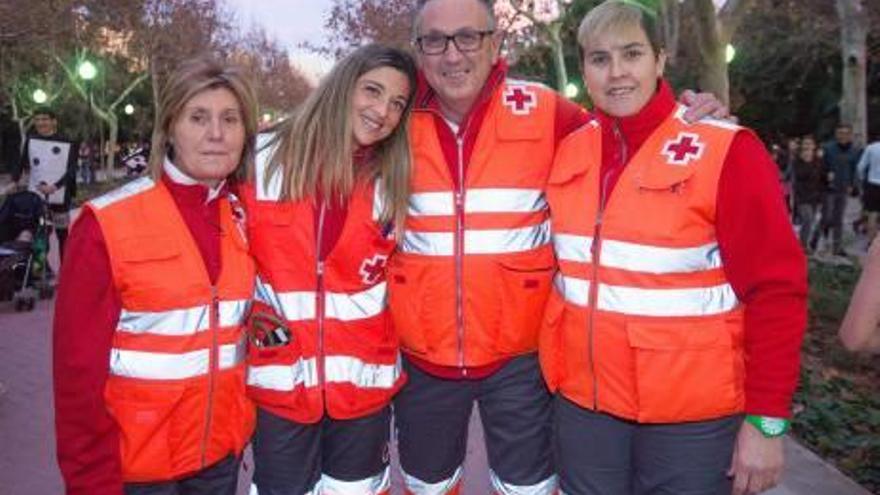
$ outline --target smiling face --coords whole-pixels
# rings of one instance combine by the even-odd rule
[[[583,75],[585,84],[595,105],[609,115],[616,117],[630,116],[639,112],[650,100],[656,91],[658,80],[662,75],[666,57],[664,53],[655,53],[644,30],[639,25],[632,25],[589,36],[583,46]]]
[[[407,75],[397,69],[389,67],[378,67],[363,74],[356,81],[351,100],[351,113],[350,118],[352,130],[352,137],[357,146],[369,146],[387,138],[392,133],[399,123],[406,109],[411,88]]]
[[[428,55],[417,49],[417,62],[429,84],[436,93],[441,109],[446,117],[458,123],[467,114],[479,95],[498,57],[501,41],[500,33],[480,35],[480,45],[473,51],[461,51],[451,40],[442,54]],[[432,0],[424,6],[418,17],[417,36],[450,36],[458,34],[467,34],[484,33],[493,29],[491,18],[485,6],[477,0]]]
[[[208,89],[198,93],[187,102],[171,127],[170,140],[174,150],[174,164],[189,177],[201,183],[212,187],[230,175],[240,163],[245,139],[245,128],[240,105],[234,94],[228,89],[221,87],[213,89]]]
[[[37,134],[44,137],[48,137],[54,135],[57,129],[57,121],[51,114],[36,114],[33,118],[33,125]]]

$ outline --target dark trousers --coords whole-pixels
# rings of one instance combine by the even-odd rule
[[[555,441],[561,493],[572,495],[730,495],[733,481],[725,475],[731,463],[735,439],[742,421],[741,416],[737,415],[714,420],[671,424],[641,424],[585,409],[558,395],[556,402],[556,424]]]
[[[258,407],[257,412],[257,424],[253,442],[254,464],[254,481],[260,495],[301,495],[315,491],[320,481],[322,493],[357,493],[363,495],[385,494],[390,481],[390,406],[369,416],[348,420],[337,420],[327,417],[315,424],[303,424],[295,423]]]
[[[843,221],[846,206],[848,197],[846,193],[834,192],[830,192],[825,196],[822,213],[822,233],[826,235],[830,233],[832,240],[833,251],[838,252],[842,249]]]
[[[129,483],[124,486],[124,495],[236,495],[240,462],[240,459],[230,456],[221,461],[189,477],[171,482],[155,483]]]
[[[552,400],[541,375],[536,354],[513,359],[493,375],[480,380],[446,380],[425,373],[404,359],[404,366],[410,379],[395,399],[395,421],[401,465],[410,488],[425,484],[444,484],[446,494],[458,483],[466,452],[468,426],[474,402],[478,404],[485,436],[490,470],[490,480],[498,493],[512,494],[527,493],[550,493],[556,482],[552,457]]]

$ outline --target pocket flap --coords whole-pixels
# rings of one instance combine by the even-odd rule
[[[723,321],[692,323],[694,322],[671,321],[669,322],[629,322],[626,326],[627,337],[630,345],[634,348],[661,350],[699,349],[714,348],[732,348],[732,337]]]
[[[152,237],[148,238],[131,238],[120,241],[118,250],[121,261],[135,262],[161,260],[176,258],[181,255],[181,250],[176,240],[171,237]]]

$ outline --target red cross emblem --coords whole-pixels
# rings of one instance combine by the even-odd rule
[[[699,159],[702,155],[705,148],[705,143],[701,142],[698,135],[691,133],[681,132],[675,139],[667,141],[663,147],[662,152],[667,158],[667,162],[673,165],[686,166],[692,160]]]
[[[525,86],[508,86],[503,94],[503,103],[510,108],[515,115],[528,115],[537,105],[537,98],[536,94]]]
[[[387,256],[378,254],[370,258],[364,259],[360,267],[359,272],[362,278],[363,283],[367,285],[371,285],[376,283],[384,276]]]

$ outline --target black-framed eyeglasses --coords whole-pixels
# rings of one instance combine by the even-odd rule
[[[447,35],[439,33],[432,33],[417,37],[414,41],[418,47],[420,52],[426,55],[439,55],[446,52],[451,40],[460,52],[472,52],[480,49],[484,38],[494,34],[495,30],[472,30],[468,29],[457,32],[451,35]]]

